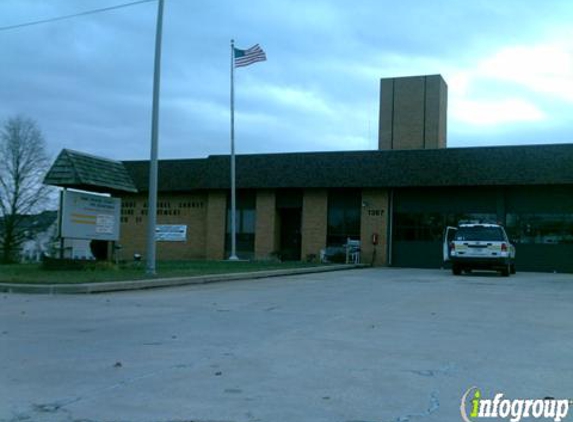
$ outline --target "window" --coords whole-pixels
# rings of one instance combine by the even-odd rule
[[[440,241],[441,243],[445,227],[450,226],[456,227],[461,221],[477,221],[494,223],[498,220],[496,214],[484,213],[466,213],[462,214],[458,213],[417,213],[399,212],[394,215],[394,231],[393,235],[395,241]]]
[[[256,223],[256,193],[248,191],[237,191],[236,212],[236,242],[237,254],[242,258],[252,258],[254,255],[255,231]],[[231,199],[229,194],[227,205],[226,240],[226,253],[230,255],[231,249]]]
[[[360,190],[331,190],[328,195],[328,207],[327,246],[340,246],[346,244],[348,238],[355,240],[360,240],[361,203],[362,197]]]
[[[445,215],[437,213],[398,213],[394,215],[395,225],[394,239],[400,241],[431,241],[440,239],[443,231],[445,219]]]
[[[507,215],[507,224],[506,229],[510,238],[517,243],[542,244],[552,244],[573,243],[573,214],[525,213],[517,214],[511,213]]]

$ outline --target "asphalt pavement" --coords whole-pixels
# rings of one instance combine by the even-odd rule
[[[506,278],[490,272],[455,277],[445,270],[377,269],[353,270],[146,290],[85,295],[40,295],[0,293],[0,422],[34,421],[43,422],[171,422],[176,421],[215,422],[359,422],[460,421],[461,396],[470,388],[477,385],[485,398],[499,392],[510,398],[573,398],[573,275],[522,273]]]

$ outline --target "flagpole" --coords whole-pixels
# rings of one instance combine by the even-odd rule
[[[231,255],[229,256],[229,260],[238,260],[236,253],[236,190],[235,165],[234,124],[234,40],[231,40],[231,91],[230,95],[231,119],[231,130],[230,134],[231,140],[231,155],[230,159],[231,175]]]

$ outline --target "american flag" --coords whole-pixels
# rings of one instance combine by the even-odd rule
[[[248,49],[244,50],[234,48],[234,68],[247,66],[257,62],[266,61],[266,55],[258,43],[252,47]]]

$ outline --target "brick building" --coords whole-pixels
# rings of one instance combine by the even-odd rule
[[[237,247],[240,258],[267,259],[279,256],[291,260],[316,259],[323,248],[344,244],[348,238],[361,241],[362,262],[378,265],[437,267],[442,266],[442,234],[445,227],[464,219],[485,219],[503,222],[517,245],[517,267],[522,270],[573,271],[573,144],[461,148],[446,148],[447,87],[440,75],[384,79],[381,83],[379,150],[330,152],[240,155],[236,157],[237,173]],[[186,239],[176,242],[158,242],[157,259],[225,259],[230,252],[229,231],[230,156],[210,156],[202,159],[160,160],[157,224],[186,226]],[[64,187],[109,192],[122,198],[121,241],[124,255],[145,254],[149,161],[111,161],[64,149],[46,177],[46,183]],[[108,182],[117,172],[120,185]],[[378,245],[372,243],[373,235],[378,237]]]

